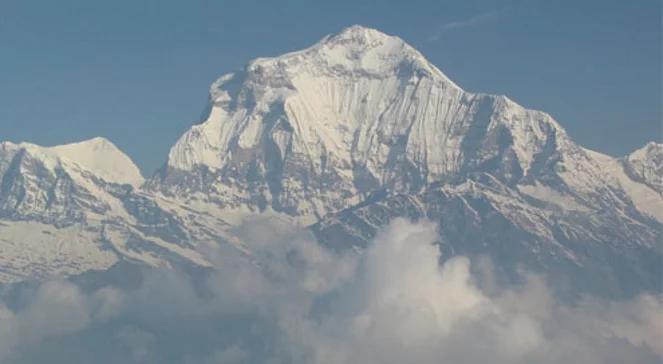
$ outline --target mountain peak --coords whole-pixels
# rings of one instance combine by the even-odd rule
[[[100,137],[95,137],[84,141],[46,148],[46,149],[55,154],[60,158],[72,161],[84,168],[89,170],[110,182],[130,184],[136,186],[140,185],[144,180],[137,167],[130,158],[106,138]]]
[[[626,171],[631,177],[648,185],[663,195],[663,144],[651,141],[644,146],[634,151],[625,157],[623,161]]]
[[[279,56],[266,58],[257,58],[249,63],[245,70],[251,75],[257,75],[256,79],[291,79],[299,76],[303,73],[316,76],[329,76],[374,77],[381,78],[397,76],[402,77],[409,77],[414,75],[427,76],[458,89],[458,87],[436,67],[426,60],[424,56],[414,48],[398,37],[386,34],[380,31],[358,25],[354,25],[334,34],[328,35],[311,47]]]
[[[663,144],[652,141],[650,141],[642,147],[632,152],[626,156],[627,159],[632,160],[655,159],[659,160],[663,159]],[[663,161],[659,161],[659,163],[663,163]]]
[[[547,114],[527,110],[506,98],[466,92],[454,84],[420,53],[400,38],[360,26],[351,26],[322,40],[306,49],[271,58],[260,58],[250,62],[244,71],[223,76],[211,86],[209,113],[206,119],[186,132],[171,149],[162,182],[151,183],[165,191],[185,194],[210,190],[227,206],[234,207],[246,205],[262,209],[269,205],[276,210],[299,216],[320,216],[356,203],[364,194],[383,189],[404,191],[417,190],[432,182],[443,181],[483,165],[495,164],[491,159],[508,158],[510,169],[498,172],[506,179],[514,181],[528,173],[531,166],[543,164],[534,159],[551,155],[551,149],[568,144],[563,130]]]
[[[328,41],[351,41],[360,42],[383,41],[387,41],[391,40],[396,41],[402,41],[398,37],[389,35],[376,29],[366,27],[359,25],[353,25],[343,29],[340,32],[330,35],[323,40]]]
[[[650,150],[659,151],[657,152],[663,151],[663,143],[659,143],[652,141],[650,141],[650,142],[646,144],[644,148]]]
[[[12,155],[17,151],[24,150],[51,168],[57,165],[69,165],[73,164],[109,182],[139,186],[144,180],[137,167],[130,158],[105,137],[97,137],[87,140],[61,145],[46,147],[26,142],[18,143],[4,142],[0,144],[0,160],[4,154]]]

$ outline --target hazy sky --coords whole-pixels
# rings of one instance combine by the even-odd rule
[[[614,155],[621,155],[651,140],[661,140],[661,0],[616,1],[470,0],[447,1],[437,0],[379,1],[348,0],[320,1],[176,1],[0,0],[0,140],[29,141],[50,146],[100,135],[109,138],[130,155],[149,175],[164,162],[169,148],[189,125],[198,120],[207,100],[208,85],[220,75],[238,69],[251,58],[276,55],[311,45],[322,37],[356,23],[398,35],[417,48],[453,80],[469,91],[505,94],[525,106],[550,112],[580,144]]]

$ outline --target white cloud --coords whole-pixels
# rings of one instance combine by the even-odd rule
[[[135,327],[127,326],[116,332],[115,337],[123,348],[129,352],[133,361],[139,363],[154,362],[152,354],[156,340],[155,335],[151,333]]]
[[[441,26],[429,37],[428,41],[436,41],[440,39],[446,34],[457,30],[479,26],[488,23],[495,21],[504,15],[505,10],[498,10],[496,11],[491,11],[478,14],[465,19],[446,23]]]
[[[210,252],[216,263],[214,272],[204,278],[175,271],[147,270],[140,289],[120,289],[107,287],[87,294],[70,282],[47,282],[35,290],[21,307],[0,306],[0,357],[9,363],[40,362],[52,352],[88,351],[102,362],[279,363],[434,363],[438,364],[463,363],[658,363],[663,356],[663,330],[660,318],[663,307],[661,298],[646,295],[619,303],[591,297],[572,305],[558,301],[540,276],[530,275],[521,286],[499,286],[491,278],[489,264],[484,263],[481,276],[472,275],[468,258],[458,256],[440,265],[434,224],[396,220],[380,232],[363,254],[329,252],[306,236],[289,233],[262,221],[246,227],[245,241],[256,251],[250,263],[243,257]],[[102,341],[89,341],[90,336]]]

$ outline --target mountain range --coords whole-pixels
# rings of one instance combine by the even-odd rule
[[[647,290],[660,292],[662,286],[663,232],[663,144],[652,142],[622,158],[615,158],[577,145],[560,124],[544,112],[526,109],[504,96],[466,92],[400,38],[358,25],[326,37],[307,49],[271,58],[256,58],[239,71],[222,76],[211,85],[206,117],[183,134],[171,149],[163,168],[145,180],[129,157],[103,137],[52,148],[7,142],[0,144],[0,283],[108,269],[121,261],[157,266],[188,265],[209,266],[200,244],[217,244],[250,256],[252,248],[236,235],[236,227],[255,217],[267,217],[310,232],[331,249],[362,249],[380,228],[396,217],[433,220],[439,227],[439,242],[443,255],[489,256],[503,274],[514,277],[523,268],[551,275],[580,290],[619,295]]]

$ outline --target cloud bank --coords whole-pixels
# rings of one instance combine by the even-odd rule
[[[663,356],[662,298],[645,294],[627,301],[614,302],[588,297],[572,304],[561,303],[548,288],[543,277],[528,274],[520,286],[494,286],[489,269],[471,269],[470,259],[458,256],[440,264],[440,251],[434,243],[437,229],[432,223],[395,220],[378,234],[365,252],[332,253],[308,237],[290,233],[281,227],[264,222],[253,222],[245,227],[245,239],[255,253],[250,259],[213,250],[206,253],[216,262],[212,273],[199,275],[170,270],[147,270],[139,287],[110,286],[89,290],[65,280],[44,283],[35,287],[5,288],[0,295],[0,363],[60,363],[81,362],[110,363],[386,363],[589,363],[659,363]]]

